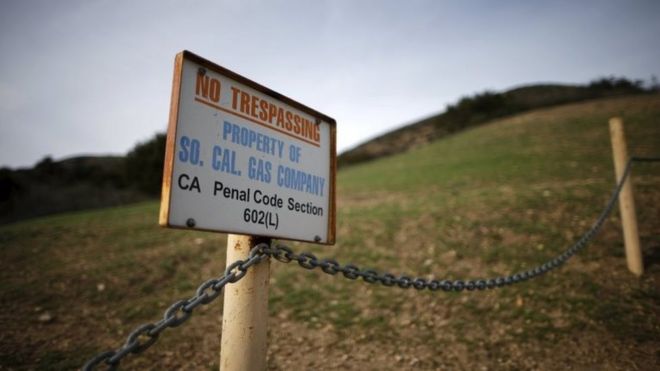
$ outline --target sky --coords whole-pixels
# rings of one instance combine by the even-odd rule
[[[584,83],[599,77],[615,75],[647,80],[660,74],[660,1],[317,1],[13,1],[1,0],[0,11],[0,167],[30,167],[47,155],[59,159],[84,154],[126,154],[135,144],[167,130],[174,58],[184,48],[336,119],[339,152],[388,131],[440,112],[463,96],[489,90],[500,91],[537,82]]]

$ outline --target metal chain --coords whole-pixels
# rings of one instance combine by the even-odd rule
[[[660,162],[660,157],[646,157],[633,156],[629,159],[632,161],[637,162]]]
[[[660,161],[660,158],[649,158],[631,157],[626,164],[624,171],[604,209],[588,231],[584,234],[571,246],[562,253],[543,264],[527,270],[506,276],[490,278],[466,280],[428,280],[424,278],[405,275],[396,276],[389,273],[381,273],[372,269],[362,269],[352,264],[342,265],[332,259],[325,259],[319,260],[314,254],[306,252],[299,254],[294,253],[289,247],[280,244],[266,249],[267,253],[280,262],[287,263],[295,261],[303,268],[312,270],[318,267],[326,274],[333,275],[340,273],[347,279],[354,280],[360,278],[364,281],[371,284],[379,283],[385,286],[394,286],[405,289],[412,287],[418,290],[425,290],[436,291],[441,289],[445,291],[468,291],[492,289],[522,282],[537,277],[561,266],[576,253],[584,249],[590,240],[597,234],[616,203],[618,196],[629,173],[632,161]]]
[[[485,279],[463,280],[429,280],[419,277],[412,277],[405,275],[396,276],[389,273],[381,273],[372,269],[362,269],[352,264],[342,265],[333,259],[318,259],[314,254],[306,252],[297,254],[288,247],[280,244],[273,246],[264,243],[256,245],[250,252],[247,260],[238,260],[228,266],[222,276],[208,280],[198,287],[193,297],[177,301],[166,310],[162,319],[157,322],[140,325],[129,334],[124,344],[116,350],[110,350],[98,354],[85,363],[83,370],[93,370],[101,364],[107,366],[109,370],[116,370],[123,358],[130,354],[142,353],[156,342],[161,332],[168,328],[178,327],[189,319],[196,308],[209,303],[216,299],[228,283],[235,283],[246,275],[249,268],[270,257],[285,263],[295,261],[303,268],[312,270],[318,267],[326,274],[333,275],[340,273],[347,279],[354,280],[360,278],[364,281],[371,284],[379,283],[389,287],[394,286],[405,289],[412,287],[418,290],[470,291],[492,289],[518,283],[541,275],[562,265],[575,254],[585,248],[587,244],[598,232],[616,203],[617,198],[629,173],[632,162],[651,162],[660,161],[660,158],[649,158],[631,157],[627,163],[621,178],[615,187],[606,206],[590,229],[570,247],[561,254],[547,262],[531,269],[507,276]]]
[[[105,365],[110,370],[116,370],[123,358],[130,354],[140,354],[155,343],[161,333],[168,328],[178,327],[189,319],[197,307],[208,304],[217,298],[228,283],[235,283],[245,276],[249,268],[269,257],[265,252],[270,246],[263,242],[251,249],[247,260],[238,260],[227,267],[223,275],[209,280],[203,283],[198,287],[194,296],[190,298],[177,301],[166,310],[162,319],[157,322],[140,325],[131,332],[122,346],[115,350],[106,351],[98,354],[85,363],[83,370],[93,370],[101,364]]]

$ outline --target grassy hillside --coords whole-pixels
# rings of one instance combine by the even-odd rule
[[[660,362],[660,164],[637,164],[633,174],[647,273],[639,280],[626,271],[618,213],[613,214],[588,249],[559,270],[532,281],[494,291],[467,293],[421,292],[373,286],[273,262],[270,299],[269,364],[271,369],[505,369],[657,369]],[[640,155],[660,155],[660,95],[603,100],[536,111],[469,130],[410,152],[345,169],[338,174],[338,244],[332,248],[292,243],[294,249],[399,274],[406,273],[432,278],[468,278],[504,274],[542,262],[575,240],[593,221],[607,199],[614,182],[607,119],[615,114],[624,117],[631,152]],[[72,370],[97,351],[117,347],[137,324],[158,319],[171,302],[192,295],[198,283],[224,270],[224,235],[159,229],[155,202],[127,207],[56,216],[0,227],[0,297],[5,308],[1,312],[0,369]],[[199,311],[182,327],[165,332],[158,343],[141,356],[129,356],[122,369],[217,369],[222,302],[218,301]]]
[[[457,103],[447,107],[446,111],[376,137],[340,154],[337,165],[344,167],[408,151],[445,137],[499,118],[546,107],[608,97],[648,93],[654,91],[654,87],[647,90],[641,87],[641,82],[632,82],[626,79],[604,78],[583,86],[579,85],[566,85],[552,84],[523,86],[499,93],[489,91],[460,99]]]

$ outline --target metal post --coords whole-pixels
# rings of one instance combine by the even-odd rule
[[[225,286],[222,327],[220,361],[220,370],[229,371],[243,371],[266,370],[267,341],[268,293],[270,260],[266,259],[262,262],[251,267],[240,281]],[[245,260],[248,256],[250,249],[260,243],[270,243],[270,239],[261,237],[229,234],[227,245],[227,266],[238,259]]]
[[[619,204],[624,238],[627,263],[629,270],[637,276],[643,275],[643,265],[637,224],[631,177],[627,177],[619,195]],[[621,118],[616,117],[609,119],[609,125],[612,144],[616,178],[617,183],[623,174],[628,158],[623,126],[623,122]]]

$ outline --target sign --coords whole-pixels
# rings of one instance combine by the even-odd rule
[[[335,244],[336,123],[333,119],[224,68],[184,50],[176,56],[165,160],[160,216],[161,226],[264,236],[328,244]]]

